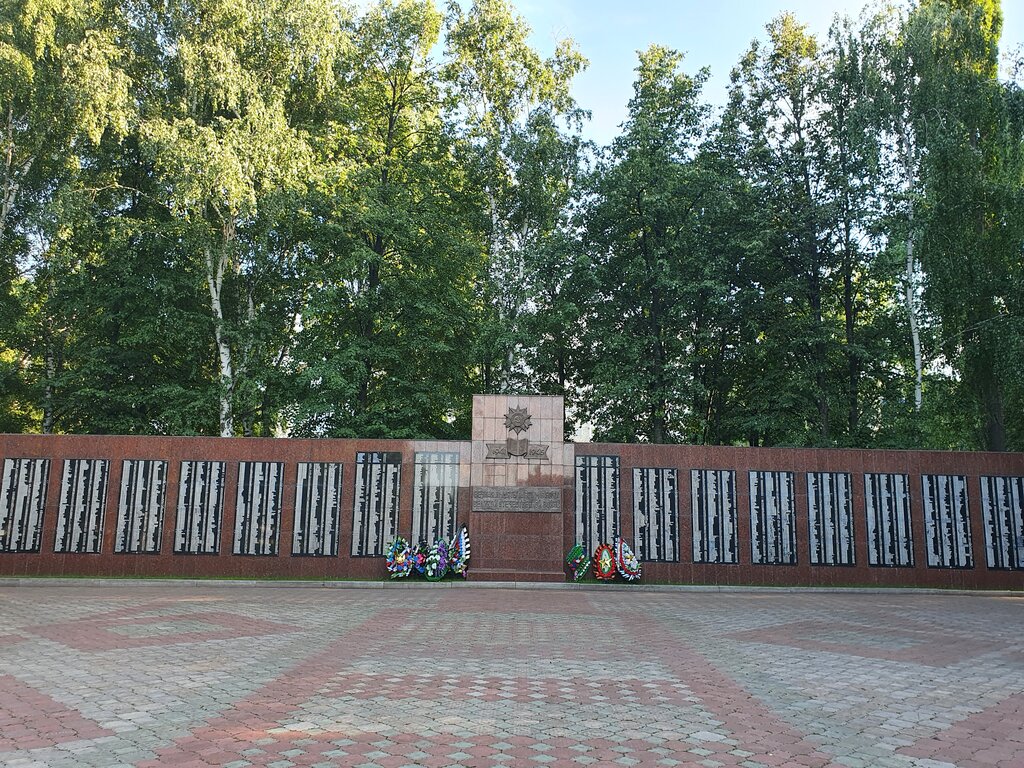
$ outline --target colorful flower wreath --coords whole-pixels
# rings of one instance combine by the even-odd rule
[[[403,578],[408,576],[411,572],[413,563],[410,548],[408,542],[402,537],[397,537],[388,549],[386,557],[386,564],[388,572],[391,574],[391,578]]]
[[[426,569],[425,574],[428,581],[438,581],[442,579],[447,572],[449,567],[448,547],[447,543],[443,538],[439,538],[434,542],[426,561]]]
[[[621,537],[616,541],[616,550],[615,563],[618,570],[624,579],[628,581],[634,581],[639,579],[641,575],[641,564],[631,549]]]
[[[430,552],[430,548],[425,541],[421,540],[411,555],[412,568],[418,573],[422,575],[426,574],[426,565]]]
[[[467,578],[470,555],[470,543],[467,526],[463,525],[452,540],[449,549],[449,566],[452,573],[460,575],[464,578]]]
[[[616,573],[615,557],[611,546],[605,543],[598,546],[593,556],[593,568],[595,577],[601,580],[610,580],[614,578]]]
[[[584,576],[590,566],[591,561],[584,549],[582,545],[577,543],[570,551],[566,558],[566,562],[571,569],[574,581],[577,581]]]

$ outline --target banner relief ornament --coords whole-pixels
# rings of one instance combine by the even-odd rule
[[[505,425],[509,434],[504,444],[500,443],[486,443],[487,451],[486,459],[508,459],[512,457],[524,457],[528,459],[548,459],[548,444],[530,444],[529,439],[520,435],[528,431],[532,424],[532,419],[526,408],[510,408],[505,417]]]

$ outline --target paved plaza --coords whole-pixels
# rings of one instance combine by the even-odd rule
[[[268,588],[166,585],[128,587],[83,585],[0,587],[0,764],[11,768],[321,766],[531,766],[831,766],[1024,767],[1024,596],[746,592],[640,592],[621,586],[598,590]]]

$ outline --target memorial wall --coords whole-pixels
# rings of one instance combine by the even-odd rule
[[[452,536],[461,524],[468,525],[473,544],[469,580],[565,581],[565,554],[578,542],[589,552],[622,536],[644,565],[641,583],[1024,588],[1024,454],[787,449],[564,443],[562,398],[495,395],[475,397],[471,442],[0,435],[0,575],[158,576],[256,578],[383,578],[385,550],[399,534],[412,542]]]

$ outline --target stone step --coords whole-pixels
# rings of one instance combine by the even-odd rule
[[[566,582],[566,576],[564,571],[544,570],[534,570],[526,571],[521,569],[505,568],[473,568],[471,563],[469,575],[469,581],[497,581]]]

